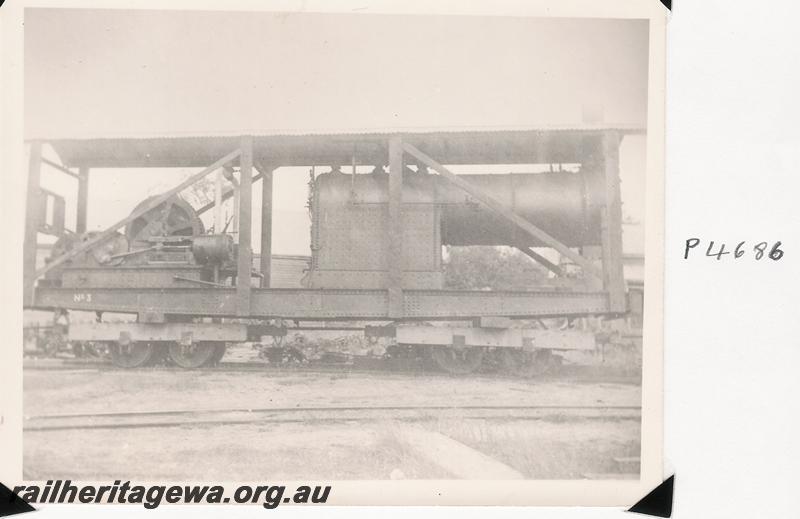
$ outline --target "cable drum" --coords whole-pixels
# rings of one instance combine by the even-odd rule
[[[187,202],[178,196],[174,196],[128,223],[125,229],[125,234],[131,243],[146,241],[153,237],[168,236],[195,236],[204,234],[205,230],[203,223],[193,207]],[[134,208],[133,212],[139,211],[159,195],[155,195],[144,200]]]

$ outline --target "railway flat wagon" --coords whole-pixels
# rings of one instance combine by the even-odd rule
[[[393,131],[370,133],[206,135],[171,137],[30,140],[24,259],[24,307],[34,309],[96,311],[98,322],[69,326],[69,341],[106,342],[117,366],[138,367],[168,355],[177,365],[193,368],[219,361],[226,343],[254,341],[285,335],[288,329],[332,323],[362,323],[365,336],[388,341],[393,347],[425,350],[440,367],[457,374],[477,370],[488,353],[508,363],[531,367],[556,350],[594,347],[592,335],[566,326],[547,326],[547,322],[593,316],[622,317],[627,311],[622,255],[622,225],[618,161],[620,141],[634,128],[585,127],[446,131]],[[272,276],[273,175],[279,167],[312,170],[308,203],[311,219],[311,252],[301,286],[278,287]],[[536,289],[504,291],[447,289],[443,278],[444,246],[507,246],[519,249],[550,272]],[[193,174],[166,192],[143,200],[128,216],[99,231],[87,232],[91,177],[106,168],[130,168],[130,174],[151,167],[198,168]],[[65,224],[65,198],[40,186],[42,167],[52,168],[75,179],[76,216],[74,226]],[[206,177],[214,178],[214,200],[197,208],[180,195]],[[57,237],[46,262],[37,265],[36,256],[44,233]],[[252,216],[256,209],[261,218],[260,255],[254,262]],[[497,174],[498,168],[538,164],[539,173]],[[135,315],[133,322],[104,322],[102,315],[109,312]],[[234,208],[233,225],[222,218],[221,209],[230,199]],[[261,207],[253,207],[253,189],[261,189]],[[201,215],[213,210],[213,227],[204,225]],[[487,173],[455,174],[462,167]]]

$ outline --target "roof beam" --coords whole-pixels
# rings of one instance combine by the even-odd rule
[[[517,164],[571,162],[580,162],[584,156],[585,139],[597,139],[613,127],[584,126],[579,128],[554,127],[504,128],[433,128],[402,131],[405,140],[417,146],[446,164]],[[203,167],[227,151],[238,146],[238,137],[228,133],[217,135],[170,135],[128,138],[58,139],[48,140],[63,165],[99,168],[148,167]],[[344,165],[352,163],[353,143],[358,143],[358,165],[373,165],[378,161],[385,162],[388,150],[385,144],[391,136],[400,133],[402,129],[384,129],[369,133],[353,132],[316,133],[312,132],[264,133],[254,136],[254,157],[265,156],[276,166]],[[619,127],[621,133],[636,133],[636,128]]]

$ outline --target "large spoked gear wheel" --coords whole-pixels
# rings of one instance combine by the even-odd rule
[[[131,342],[124,345],[117,343],[110,344],[109,347],[113,364],[120,368],[129,369],[137,368],[146,366],[152,363],[158,355],[159,348],[154,343],[148,342]]]
[[[178,196],[174,196],[130,222],[125,229],[125,234],[130,242],[144,242],[153,237],[174,236],[187,236],[200,235],[205,232],[204,225],[194,209],[190,204]],[[156,197],[149,197],[136,206],[133,212],[135,212],[152,201]]]
[[[63,265],[50,270],[44,276],[49,279],[60,279],[64,266],[77,265],[94,267],[99,266],[115,266],[123,262],[122,255],[129,250],[129,244],[127,238],[119,233],[114,233],[103,242],[69,260]],[[96,231],[91,231],[80,235],[70,234],[62,236],[56,241],[51,250],[51,255],[44,261],[47,263],[96,238],[100,233]]]
[[[482,364],[484,357],[484,349],[477,347],[465,347],[461,348],[453,347],[434,347],[430,350],[432,359],[439,368],[451,374],[458,375],[463,375],[475,372]]]

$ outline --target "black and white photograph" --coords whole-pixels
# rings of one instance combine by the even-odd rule
[[[662,481],[661,364],[663,90],[652,78],[663,79],[663,7],[656,1],[630,16],[521,14],[395,13],[353,9],[326,12],[270,10],[268,1],[259,10],[25,7],[24,11],[24,159],[17,179],[24,218],[14,222],[21,239],[21,302],[21,459],[22,479],[57,495],[52,481],[103,482],[116,494],[122,482],[196,483],[284,482],[287,497],[257,488],[242,501],[272,507],[295,496],[293,482],[312,482],[309,502],[347,504],[630,504]],[[470,481],[506,486],[506,492],[469,494]],[[356,482],[375,482],[382,491],[360,494]],[[522,490],[560,486],[567,490],[545,495]]]

